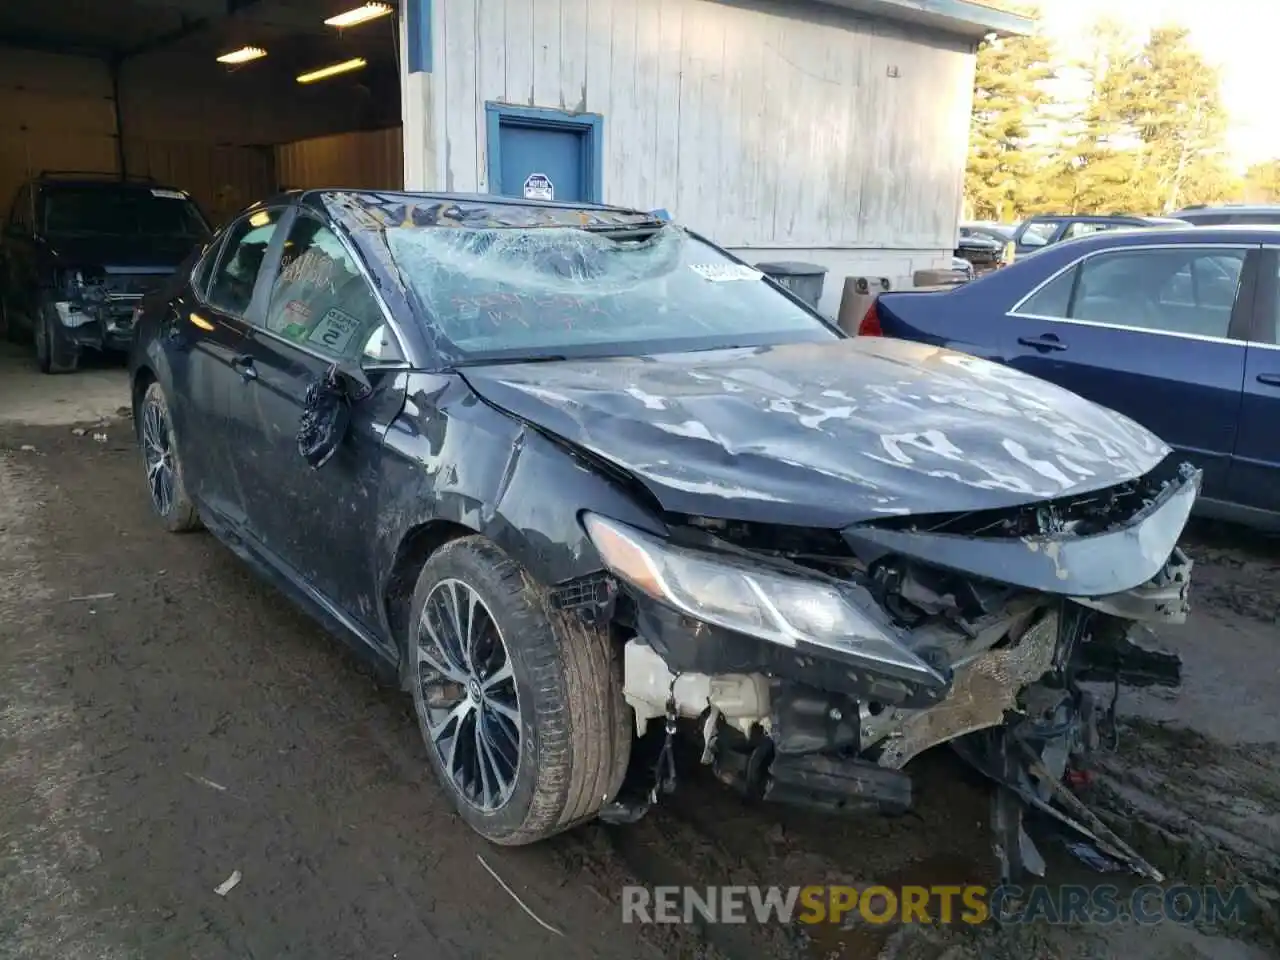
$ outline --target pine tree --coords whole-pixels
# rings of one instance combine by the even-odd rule
[[[983,43],[978,50],[968,164],[965,181],[966,201],[975,218],[1003,220],[1020,214],[1025,186],[1036,178],[1040,155],[1033,136],[1043,121],[1041,110],[1052,100],[1043,83],[1053,76],[1050,45],[1044,38],[1035,35],[998,39]]]

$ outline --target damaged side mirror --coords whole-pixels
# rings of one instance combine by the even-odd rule
[[[352,405],[362,400],[372,392],[372,386],[360,367],[336,362],[307,386],[297,437],[299,453],[313,469],[318,469],[330,460],[348,431]]]

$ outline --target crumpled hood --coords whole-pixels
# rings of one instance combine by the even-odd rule
[[[999,508],[1105,488],[1146,473],[1171,452],[1163,442],[1131,420],[1058,387],[1005,367],[949,350],[885,338],[855,338],[822,343],[633,358],[479,366],[462,371],[472,388],[489,403],[622,468],[647,487],[665,510],[685,514],[831,528],[890,515]]]

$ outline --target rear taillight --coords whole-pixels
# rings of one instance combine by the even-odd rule
[[[864,315],[859,326],[858,331],[858,336],[884,336],[883,331],[878,313],[877,302],[873,301]]]

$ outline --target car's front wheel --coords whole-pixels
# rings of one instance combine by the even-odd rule
[[[186,491],[173,423],[164,390],[158,382],[152,382],[148,387],[136,415],[137,430],[144,461],[149,494],[153,510],[170,532],[184,532],[198,529],[201,525],[195,505]]]
[[[33,332],[36,354],[39,366],[42,372],[51,374],[75,372],[79,362],[79,350],[73,345],[63,343],[57,333],[55,312],[51,306],[46,304],[41,307]]]
[[[450,542],[431,556],[418,577],[412,608],[406,674],[432,765],[463,819],[480,834],[499,844],[516,845],[539,841],[592,817],[619,791],[631,752],[631,720],[622,694],[620,663],[607,633],[549,609],[544,592],[518,563],[481,536],[469,536]]]

